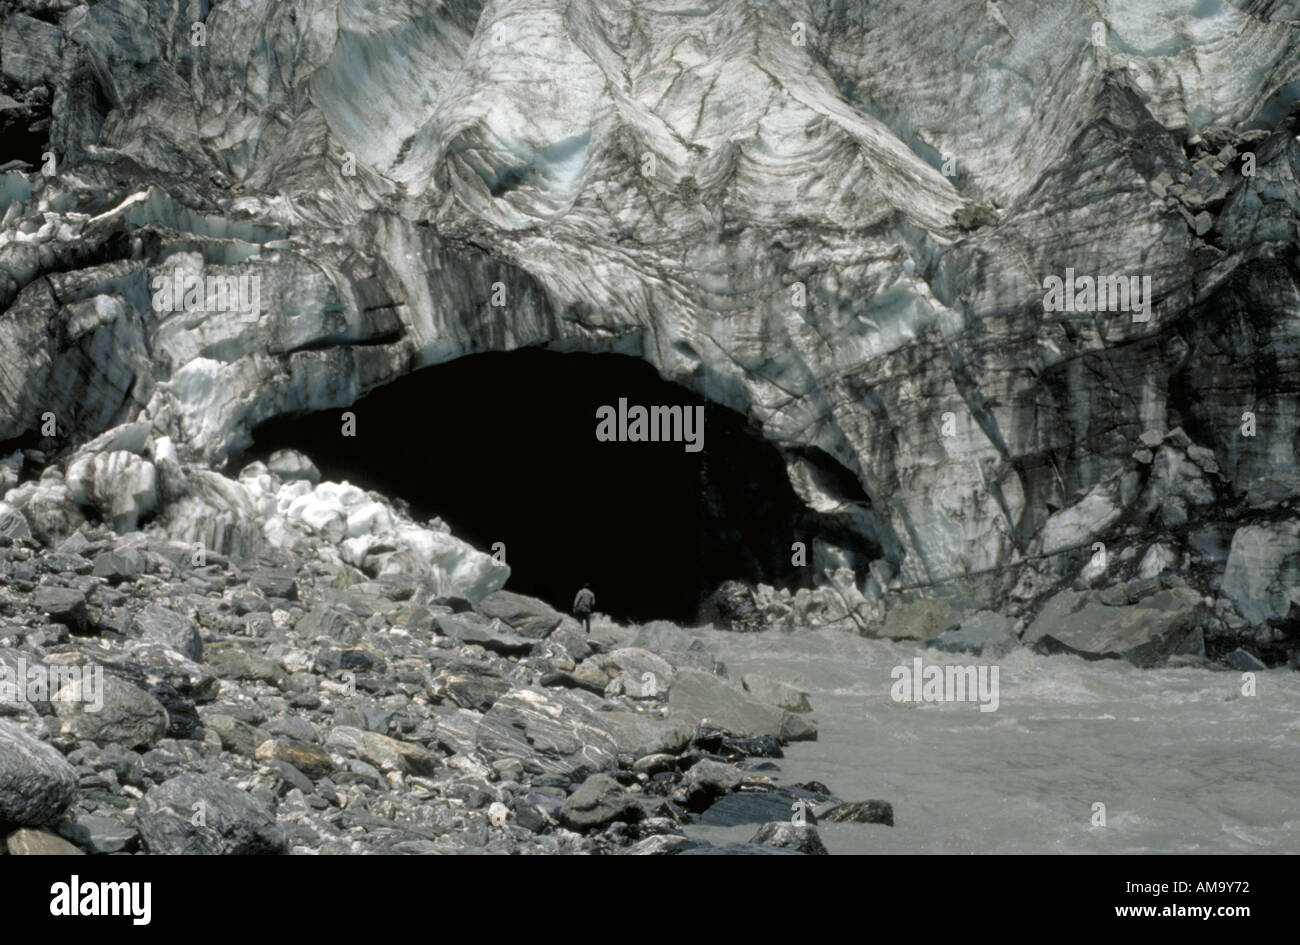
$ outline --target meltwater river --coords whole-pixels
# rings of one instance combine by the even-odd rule
[[[820,740],[788,746],[778,763],[782,782],[821,781],[844,800],[884,799],[894,805],[896,826],[821,823],[818,831],[830,853],[1300,853],[1300,673],[1283,669],[1258,673],[1256,696],[1241,696],[1241,673],[1188,668],[1141,670],[1119,661],[1090,662],[1071,656],[1043,656],[1021,649],[1000,660],[942,653],[906,644],[828,632],[736,634],[709,630],[701,634],[738,682],[743,673],[758,672],[790,680],[809,693]],[[980,712],[977,703],[907,704],[891,700],[891,669],[918,656],[928,663],[998,664],[1001,701],[996,711]],[[749,840],[755,827],[718,828],[688,827],[689,836],[720,842]],[[1092,826],[1093,802],[1105,803],[1106,827]]]

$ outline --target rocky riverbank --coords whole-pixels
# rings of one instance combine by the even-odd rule
[[[244,469],[237,480],[174,462],[166,442],[128,425],[8,490],[0,513],[9,546],[0,550],[0,659],[17,685],[0,705],[0,818],[9,852],[162,853],[593,853],[822,852],[815,816],[890,823],[893,809],[882,801],[844,804],[823,785],[780,783],[782,745],[818,736],[806,695],[775,678],[732,679],[694,635],[666,621],[631,627],[597,619],[589,639],[576,622],[540,601],[499,589],[508,571],[432,523],[413,523],[400,506],[345,484],[321,483],[309,459],[286,453]],[[684,837],[681,827],[703,817],[707,823],[754,824],[754,842],[719,849]],[[44,458],[32,452],[10,462],[26,478]],[[81,669],[102,666],[102,686]]]
[[[682,833],[687,824],[754,825],[753,840],[733,852],[818,851],[817,817],[892,823],[891,805],[863,798],[870,786],[786,784],[779,778],[783,745],[818,737],[807,694],[778,678],[730,676],[696,634],[665,621],[630,627],[598,618],[589,638],[574,620],[538,600],[503,590],[510,569],[452,535],[440,521],[416,522],[401,502],[342,483],[324,482],[308,457],[285,450],[233,476],[179,460],[168,438],[133,422],[55,458],[27,448],[4,458],[0,521],[0,664],[0,816],[10,852],[77,849],[87,852],[712,852]],[[1232,501],[1217,498],[1211,462],[1175,431],[1150,444],[1147,475],[1103,484],[1050,518],[1040,553],[1005,579],[998,612],[954,595],[910,599],[879,561],[862,581],[846,568],[828,568],[816,587],[793,592],[725,584],[704,609],[717,628],[846,631],[995,659],[1017,646],[1152,666],[1170,663],[1250,670],[1295,662],[1290,550],[1296,492],[1284,483]],[[1201,495],[1220,524],[1165,522],[1154,540],[1142,525]],[[1071,550],[1105,528],[1110,549]]]

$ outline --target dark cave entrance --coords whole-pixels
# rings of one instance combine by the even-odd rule
[[[563,354],[526,348],[516,352],[473,355],[422,370],[376,390],[349,407],[267,422],[253,431],[254,445],[238,462],[263,459],[279,448],[295,448],[312,457],[326,479],[347,481],[405,501],[418,520],[439,515],[457,535],[485,551],[502,541],[512,574],[506,588],[542,598],[566,612],[579,586],[589,580],[597,596],[597,609],[620,619],[693,621],[702,598],[728,578],[794,588],[812,584],[812,541],[819,525],[791,488],[780,452],[751,429],[743,416],[663,379],[643,360],[617,355]],[[689,453],[681,442],[599,442],[596,438],[597,408],[617,405],[621,397],[631,405],[704,405],[703,450]],[[809,547],[809,567],[793,566],[791,544],[800,539]],[[346,409],[356,414],[356,436],[341,436],[341,415]]]

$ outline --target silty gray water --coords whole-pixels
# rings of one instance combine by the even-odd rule
[[[780,764],[782,782],[821,781],[844,800],[885,799],[894,804],[896,826],[821,823],[819,833],[831,853],[1300,853],[1300,674],[1283,668],[1256,674],[1256,696],[1243,696],[1241,673],[1192,668],[1137,669],[1121,661],[1038,655],[1022,648],[999,660],[941,653],[910,644],[829,632],[736,634],[706,629],[701,635],[736,679],[750,671],[791,680],[808,693],[821,734],[817,742],[789,745]],[[902,703],[891,698],[891,670],[920,656],[929,663],[999,666],[998,710],[982,713],[977,703]],[[712,828],[688,827],[688,835],[718,842],[748,840],[754,827]],[[1105,803],[1106,826],[1093,826],[1093,804]]]

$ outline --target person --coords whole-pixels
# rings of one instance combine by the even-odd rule
[[[590,618],[595,602],[595,596],[588,584],[584,584],[575,597],[573,607],[573,612],[576,618],[583,624],[585,632],[590,633]]]

